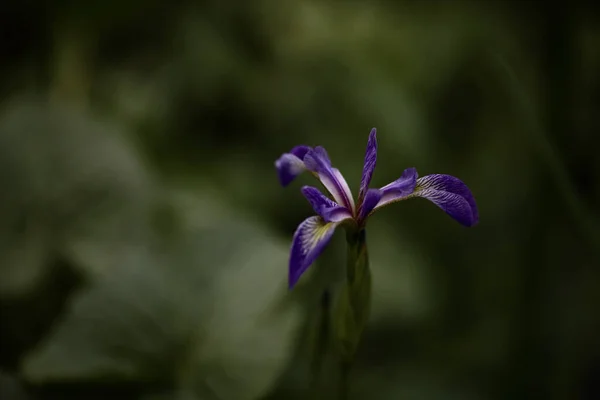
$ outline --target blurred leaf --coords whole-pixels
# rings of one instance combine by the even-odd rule
[[[25,400],[30,399],[30,397],[23,386],[21,382],[14,376],[9,375],[4,373],[4,371],[0,371],[0,399],[17,400]]]
[[[185,223],[176,240],[166,246],[150,246],[159,251],[139,250],[111,272],[99,276],[90,288],[75,297],[66,315],[39,349],[28,356],[23,365],[24,375],[33,382],[91,380],[104,378],[144,380],[175,381],[184,389],[198,394],[204,399],[253,399],[268,389],[287,362],[291,352],[293,334],[299,322],[298,309],[280,306],[286,292],[286,278],[287,246],[280,244],[260,227],[242,218],[223,217],[218,208],[197,198],[193,209],[175,209]],[[198,215],[207,215],[207,220],[198,220]],[[177,200],[179,206],[187,202]]]
[[[4,194],[0,200],[0,217],[4,222],[0,227],[0,267],[3,277],[0,286],[0,296],[22,295],[32,290],[43,277],[52,257],[69,253],[91,238],[97,243],[110,242],[111,251],[103,250],[106,254],[116,254],[116,247],[131,244],[145,235],[148,206],[151,201],[151,184],[144,167],[129,144],[124,141],[119,131],[77,108],[48,103],[37,98],[22,98],[11,101],[0,117],[0,181]],[[73,263],[89,271],[107,266],[87,263],[96,257]],[[72,248],[65,249],[65,242]]]
[[[399,399],[408,400],[475,400],[483,398],[476,394],[470,386],[446,382],[432,370],[422,370],[416,365],[404,366],[398,364],[386,366],[384,370],[376,368],[368,370],[362,370],[354,375],[356,388],[351,397],[356,399],[369,398],[375,400],[395,400]],[[374,386],[377,390],[373,391]]]

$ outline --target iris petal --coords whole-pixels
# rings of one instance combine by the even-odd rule
[[[331,239],[336,227],[340,223],[334,222],[326,222],[319,216],[312,216],[303,221],[298,227],[293,237],[289,265],[289,289],[293,288],[301,276],[322,252]]]
[[[308,186],[303,186],[302,192],[312,206],[315,212],[321,216],[326,222],[340,222],[346,219],[352,218],[352,213],[345,206],[341,206],[324,195],[316,188]]]
[[[469,227],[474,226],[479,221],[478,209],[471,191],[460,179],[449,175],[437,174],[431,174],[418,179],[416,188],[412,196],[425,198],[431,201],[462,225]]]
[[[382,191],[378,189],[369,189],[366,193],[360,209],[359,216],[359,221],[364,221],[380,201],[383,195]]]
[[[412,194],[416,186],[417,178],[418,174],[415,168],[409,168],[404,170],[400,178],[389,184],[381,188],[382,196],[374,209],[378,209],[388,204],[404,199],[409,195]]]
[[[384,193],[374,210],[378,209],[385,205],[402,200],[415,197],[422,197],[427,199],[435,204],[458,222],[465,226],[470,227],[476,224],[479,218],[477,206],[473,196],[470,190],[462,181],[455,177],[448,175],[438,174],[428,175],[417,179],[417,174],[415,168],[411,168],[404,171],[402,177],[388,185],[380,189]]]
[[[377,147],[376,128],[373,128],[370,133],[367,145],[364,162],[362,175],[361,179],[358,204],[362,204],[363,201],[367,193],[372,177],[374,171],[376,166],[377,156]]]
[[[353,212],[355,206],[349,186],[340,172],[335,168],[333,168],[326,150],[322,146],[317,146],[312,150],[308,151],[304,158],[305,167],[318,175],[319,179],[331,194],[338,204],[344,206]]]
[[[302,145],[294,147],[289,153],[285,153],[274,163],[278,173],[279,180],[282,186],[287,186],[300,174],[306,170],[306,167],[303,160],[305,156],[311,149],[310,147]]]

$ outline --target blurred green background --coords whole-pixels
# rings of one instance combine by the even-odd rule
[[[18,2],[6,1],[0,13],[1,68],[0,155],[0,399],[274,400],[307,398],[307,343],[323,284],[339,276],[345,257],[343,233],[339,233],[292,294],[287,289],[287,258],[295,227],[313,212],[298,188],[315,183],[308,175],[284,190],[279,186],[273,164],[278,156],[298,144],[323,145],[356,191],[369,129],[378,127],[379,159],[372,186],[383,186],[414,165],[421,174],[446,173],[460,177],[472,188],[480,209],[480,225],[465,230],[426,200],[403,201],[378,213],[369,221],[369,248],[374,279],[373,312],[352,376],[351,399],[600,399],[600,219],[600,162],[597,156],[600,97],[600,12],[584,2],[538,4],[534,2],[256,0],[251,2],[225,1]]]

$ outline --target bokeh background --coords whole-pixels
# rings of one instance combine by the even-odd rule
[[[293,293],[287,290],[287,259],[291,237],[298,223],[313,213],[298,188],[315,182],[308,175],[284,190],[278,184],[273,162],[296,144],[324,145],[353,188],[358,186],[367,136],[373,126],[379,129],[379,161],[372,185],[383,186],[414,165],[422,174],[447,173],[463,178],[475,194],[480,210],[480,225],[466,230],[426,200],[403,201],[376,214],[369,223],[368,236],[374,282],[373,312],[352,375],[351,399],[600,399],[600,219],[600,163],[597,157],[600,97],[600,13],[582,2],[369,1],[277,0],[235,1],[156,1],[22,2],[4,1],[0,15],[0,215],[0,399],[266,400],[315,398],[305,392],[308,379],[307,344],[322,286],[339,278],[345,260],[344,239],[340,232]]]

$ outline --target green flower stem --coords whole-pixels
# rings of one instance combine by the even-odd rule
[[[366,241],[365,229],[357,231],[349,230],[346,235],[347,243],[347,258],[346,281],[342,288],[334,314],[335,341],[340,363],[340,378],[339,399],[346,399],[348,394],[348,378],[362,334],[368,320],[371,301],[371,278]]]

